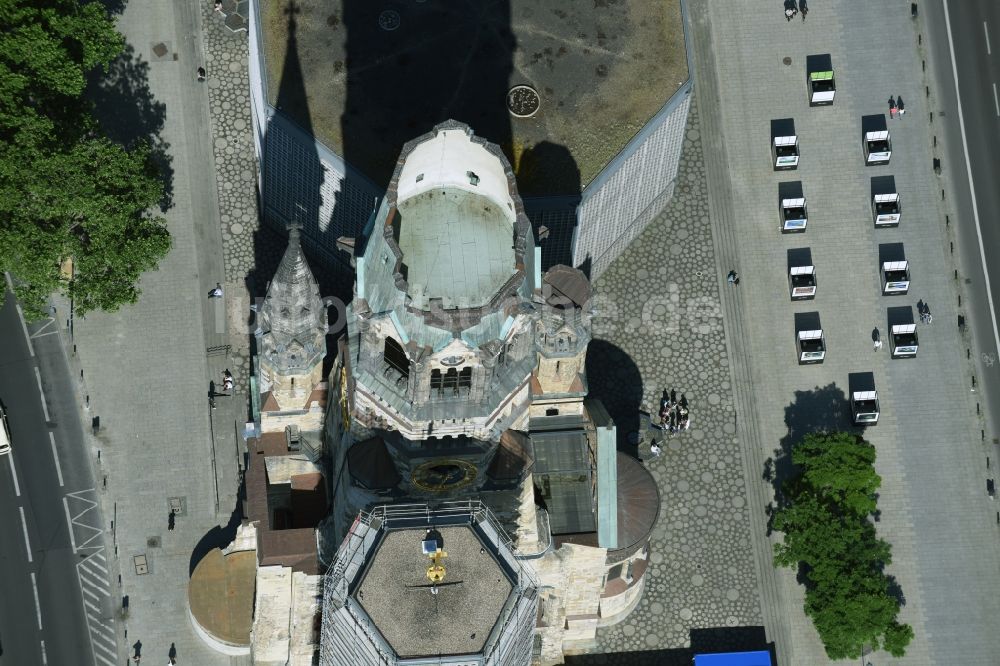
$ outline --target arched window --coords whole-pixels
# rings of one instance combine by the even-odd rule
[[[387,337],[384,342],[383,359],[386,366],[394,370],[405,378],[407,378],[409,373],[409,361],[401,345],[393,338]]]

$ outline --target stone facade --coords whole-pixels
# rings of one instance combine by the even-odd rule
[[[648,536],[618,533],[618,504],[614,425],[597,403],[587,406],[586,356],[590,338],[592,288],[583,271],[559,264],[543,272],[510,166],[498,148],[474,136],[467,126],[451,121],[406,144],[368,237],[345,245],[357,248],[355,296],[347,311],[347,335],[340,340],[333,368],[325,436],[332,463],[335,534],[346,535],[359,514],[380,503],[435,502],[473,499],[483,501],[515,540],[516,554],[537,571],[543,582],[541,639],[544,664],[561,663],[564,651],[593,643],[599,626],[624,617],[641,594]],[[450,256],[438,234],[446,225],[454,196],[466,237],[459,252]],[[479,245],[494,223],[506,226],[494,255],[483,254]],[[410,203],[418,199],[433,212],[431,229],[413,234],[423,221],[421,208]],[[555,504],[544,510],[537,505],[539,493]],[[435,261],[422,263],[429,244]],[[548,461],[540,469],[532,464],[538,455]],[[557,544],[556,535],[581,532]],[[553,515],[560,516],[557,530],[550,521]],[[604,416],[595,424],[593,410]]]

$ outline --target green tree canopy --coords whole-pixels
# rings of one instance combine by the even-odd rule
[[[97,309],[113,310],[137,300],[137,282],[142,273],[155,267],[171,246],[164,220],[147,212],[163,197],[163,185],[146,143],[126,148],[103,136],[94,117],[92,104],[84,97],[88,73],[104,67],[123,50],[124,41],[100,3],[71,0],[0,0],[0,175],[0,270],[12,272],[27,315],[41,310],[49,293],[60,290],[72,297],[79,313]],[[74,277],[63,276],[59,268],[65,259],[74,259]]]
[[[891,546],[878,537],[870,516],[876,509],[876,492],[882,481],[874,470],[875,448],[858,436],[847,433],[813,433],[792,448],[791,458],[799,473],[782,486],[787,503],[774,514],[772,526],[783,534],[783,541],[775,545],[774,565],[800,569],[806,581],[805,612],[811,617],[830,659],[858,658],[866,644],[901,657],[913,636],[912,628],[897,622],[900,604],[883,569],[891,563]]]

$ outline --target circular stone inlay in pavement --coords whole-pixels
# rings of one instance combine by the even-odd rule
[[[699,588],[704,582],[704,578],[700,574],[696,574],[691,577],[691,584]]]
[[[235,223],[231,225],[231,230],[232,234],[237,235],[242,234],[244,230],[243,224],[239,223]]]
[[[379,27],[386,31],[393,31],[399,28],[401,23],[401,17],[398,11],[390,9],[388,9],[381,12],[378,18]]]
[[[684,620],[689,620],[693,617],[693,613],[689,608],[684,608],[679,611],[680,617]]]
[[[730,601],[736,601],[740,595],[738,590],[730,588],[732,589],[727,590],[726,594],[726,598]]]
[[[630,624],[627,624],[622,627],[622,631],[625,636],[631,636],[635,634],[636,630],[634,626]]]
[[[704,517],[707,513],[707,509],[703,506],[696,506],[694,510],[694,514],[699,517]]]
[[[683,492],[687,491],[690,487],[688,481],[682,479],[677,482],[676,486],[677,490]],[[671,442],[676,441],[675,439]]]
[[[742,508],[745,504],[745,499],[741,496],[737,496],[732,499],[732,505],[737,508]]]

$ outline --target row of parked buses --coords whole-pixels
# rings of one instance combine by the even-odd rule
[[[902,243],[879,244],[878,270],[882,295],[907,295],[910,285],[910,269]],[[778,219],[781,234],[805,233],[809,220],[807,200],[800,180],[778,183]],[[800,365],[822,363],[826,358],[827,346],[818,311],[795,313],[795,345]],[[872,225],[877,229],[899,227],[901,219],[901,200],[892,176],[871,177],[870,204]],[[788,249],[787,272],[789,296],[792,301],[815,299],[818,289],[818,279],[810,248]],[[918,350],[918,337],[911,307],[889,307],[887,311],[889,356],[894,359],[915,357]],[[890,164],[892,145],[884,113],[862,117],[860,137],[864,165],[871,166]],[[798,168],[801,154],[794,118],[771,120],[771,158],[774,171],[790,171]],[[805,61],[809,106],[833,105],[836,95],[836,78],[829,54],[808,56]],[[880,410],[872,373],[855,373],[850,376],[851,416],[855,425],[872,425],[878,422]],[[872,334],[874,344],[881,345],[881,335],[877,328]]]

